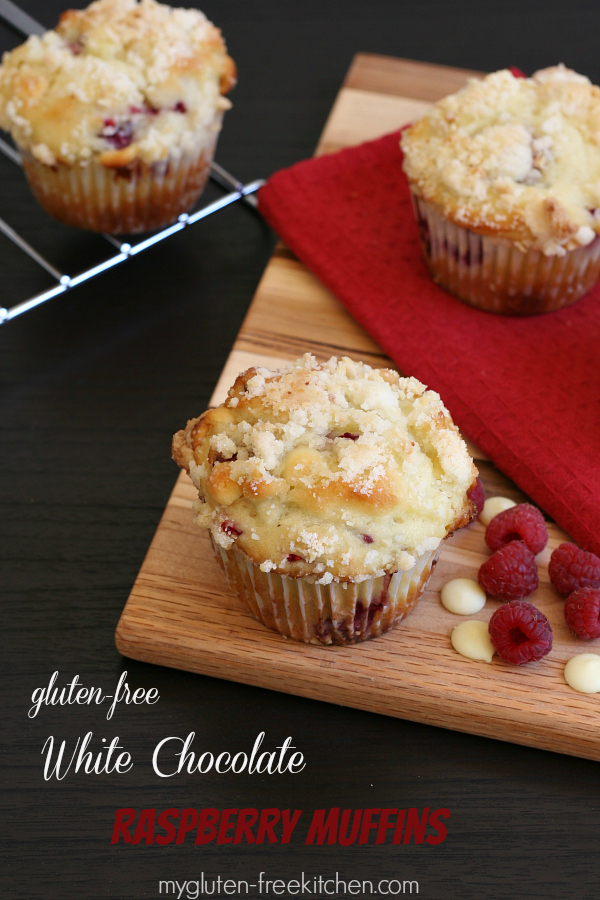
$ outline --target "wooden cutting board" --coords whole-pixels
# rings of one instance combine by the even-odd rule
[[[568,536],[550,524],[550,544],[538,558],[541,585],[531,599],[548,617],[555,631],[554,649],[542,662],[513,668],[495,657],[492,665],[463,659],[450,647],[451,629],[463,619],[443,609],[438,595],[445,581],[460,576],[476,579],[478,567],[488,556],[482,524],[472,524],[447,541],[427,589],[414,612],[398,628],[380,638],[352,647],[323,647],[297,643],[270,632],[239,605],[214,561],[207,536],[192,524],[191,502],[197,494],[183,472],[179,477],[117,627],[116,643],[120,653],[132,658],[458,730],[600,760],[598,729],[600,695],[582,695],[567,687],[563,675],[564,664],[573,654],[596,649],[571,636],[563,620],[562,602],[548,581],[547,565],[551,550]],[[309,350],[320,359],[345,354],[378,366],[394,366],[369,336],[353,321],[338,300],[282,245],[270,261],[210,403],[221,403],[238,373],[253,364],[275,367]],[[325,126],[317,153],[327,153],[393,131],[427,108],[432,101],[459,88],[472,72],[361,53],[355,58]],[[521,501],[524,495],[472,446],[488,496],[499,494]],[[486,621],[499,604],[490,600],[476,617]],[[190,408],[190,418],[202,411]]]

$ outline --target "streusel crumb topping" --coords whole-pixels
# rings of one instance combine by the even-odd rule
[[[56,29],[45,33],[42,37],[32,36],[24,44],[4,55],[0,72],[0,126],[10,132],[18,145],[46,165],[85,163],[95,157],[108,167],[128,166],[134,159],[151,162],[193,151],[206,133],[219,129],[222,112],[231,105],[223,96],[235,82],[235,66],[227,53],[220,33],[199,10],[175,9],[152,0],[98,0],[82,11],[70,10],[63,14]]]
[[[195,506],[197,525],[210,528],[215,541],[226,549],[235,544],[263,570],[302,577],[316,574],[324,584],[334,579],[355,581],[386,572],[411,569],[417,556],[436,548],[445,535],[471,520],[475,509],[466,495],[478,475],[465,444],[438,395],[413,378],[401,378],[398,373],[335,357],[322,364],[309,354],[280,371],[253,367],[238,377],[224,404],[191,421],[173,439],[173,457],[189,474],[200,494]]]
[[[522,250],[537,249],[548,255],[563,255],[566,251],[589,244],[600,231],[600,89],[587,79],[561,65],[536,72],[531,78],[517,78],[509,70],[498,71],[481,80],[473,79],[460,91],[436,103],[432,110],[403,133],[401,144],[404,152],[404,167],[415,194],[438,206],[447,219],[480,233],[508,238]]]

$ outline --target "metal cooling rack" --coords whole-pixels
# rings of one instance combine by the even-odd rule
[[[190,213],[183,213],[174,224],[134,244],[122,242],[107,233],[101,236],[119,252],[93,267],[73,276],[61,272],[0,217],[0,232],[24,252],[57,281],[55,286],[9,308],[0,307],[0,325],[61,294],[66,292],[111,268],[128,260],[169,237],[233,203],[240,200],[256,208],[257,202],[254,194],[265,182],[260,178],[244,185],[214,161],[211,166],[210,177],[216,184],[228,191],[222,198]],[[0,0],[0,18],[24,35],[42,34],[47,30],[10,0]],[[0,138],[0,152],[15,164],[21,166],[19,154],[10,144]]]

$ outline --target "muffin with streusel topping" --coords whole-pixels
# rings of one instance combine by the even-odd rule
[[[253,367],[239,376],[223,404],[192,420],[173,438],[173,458],[188,472],[200,495],[194,506],[198,526],[209,528],[214,548],[232,588],[255,617],[280,633],[308,643],[352,643],[384,633],[411,610],[420,596],[445,537],[474,518],[475,508],[467,495],[478,474],[459,433],[438,395],[417,381],[387,369],[374,369],[346,358],[320,364],[310,354],[278,371]]]
[[[220,32],[197,10],[175,9],[152,0],[98,0],[82,11],[70,10],[62,14],[58,26],[41,37],[31,36],[23,45],[4,55],[0,71],[0,127],[10,131],[21,153],[24,169],[36,198],[48,213],[70,225],[113,233],[139,232],[169,224],[194,204],[207,181],[223,113],[231,105],[224,96],[235,82],[235,66],[226,51]]]
[[[424,256],[431,275],[440,285],[473,306],[498,313],[526,315],[554,310],[574,302],[594,285],[600,275],[600,89],[583,76],[561,66],[538,71],[530,78],[515,77],[509,70],[493,73],[482,80],[472,79],[463,90],[436,103],[433,109],[403,133],[404,168],[411,188]]]

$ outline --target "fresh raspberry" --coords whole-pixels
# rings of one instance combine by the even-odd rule
[[[573,592],[565,601],[564,612],[566,623],[578,636],[585,640],[600,637],[600,590],[584,587]]]
[[[476,505],[477,511],[477,518],[479,518],[485,502],[485,494],[481,479],[477,476],[476,484],[467,494],[468,498]]]
[[[564,542],[552,552],[548,568],[550,579],[560,594],[567,595],[583,587],[600,588],[600,559],[594,553],[583,551],[574,544]]]
[[[479,583],[483,590],[492,597],[506,602],[521,599],[531,594],[538,587],[538,575],[534,555],[522,541],[514,541],[494,553],[479,569],[478,578]]]
[[[540,553],[546,545],[548,540],[548,533],[545,521],[540,511],[536,508],[529,504],[520,504],[503,511],[492,518],[486,530],[485,541],[489,548],[495,551],[515,540],[523,541],[534,555]]]
[[[534,606],[526,601],[514,600],[501,606],[492,616],[489,623],[489,631],[491,642],[501,658],[514,665],[522,665],[542,658],[552,649],[553,635],[549,620]]]

